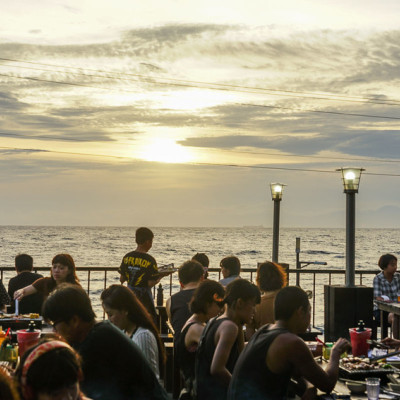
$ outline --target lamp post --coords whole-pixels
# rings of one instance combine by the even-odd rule
[[[279,230],[280,208],[280,202],[282,199],[283,187],[287,185],[280,183],[272,183],[270,184],[272,199],[274,202],[274,206],[273,229],[273,244],[272,261],[278,263],[279,241]]]
[[[355,195],[358,191],[361,175],[363,168],[341,168],[336,171],[341,171],[344,188],[344,193],[346,193],[346,263],[345,286],[348,287],[355,287]]]

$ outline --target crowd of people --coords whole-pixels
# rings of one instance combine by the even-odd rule
[[[155,259],[147,253],[152,247],[154,235],[149,228],[139,228],[136,232],[136,249],[123,257],[119,271],[121,285],[110,285],[99,295],[108,320],[97,320],[89,297],[79,283],[73,258],[67,254],[58,254],[53,258],[50,277],[44,277],[33,272],[33,258],[23,253],[15,257],[16,277],[10,279],[7,292],[1,282],[0,297],[2,308],[18,299],[20,313],[40,313],[45,321],[53,326],[55,336],[46,338],[24,353],[13,376],[9,376],[0,367],[0,398],[5,400],[110,399],[170,399],[164,387],[166,352],[155,323],[157,315],[151,290],[168,272],[159,272]],[[208,278],[209,259],[205,253],[198,253],[179,267],[178,276],[181,289],[166,301],[166,310],[174,333],[174,364],[179,368],[181,385],[180,400],[196,399],[200,400],[285,399],[296,395],[307,399],[315,397],[318,389],[325,392],[332,391],[338,378],[340,356],[351,346],[346,339],[340,338],[334,345],[326,369],[318,364],[306,344],[300,337],[310,325],[311,309],[307,293],[299,287],[288,286],[286,273],[278,263],[266,262],[257,267],[256,285],[240,277],[240,260],[233,255],[222,259],[220,265],[223,278],[218,282]],[[395,296],[400,291],[396,256],[384,255],[379,262],[382,272],[374,278],[374,296],[378,299]],[[399,347],[400,341],[386,339],[388,345]]]

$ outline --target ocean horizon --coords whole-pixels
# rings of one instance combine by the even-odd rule
[[[26,252],[32,256],[36,267],[50,267],[52,258],[59,253],[69,253],[74,259],[77,267],[118,267],[124,255],[135,248],[135,227],[81,226],[0,226],[0,234],[2,251],[0,255],[0,267],[13,267],[15,255]],[[178,266],[198,252],[205,252],[210,260],[210,267],[218,268],[220,260],[229,255],[236,255],[244,268],[256,268],[258,263],[272,258],[272,229],[265,227],[221,227],[217,228],[197,227],[188,228],[176,227],[150,227],[155,235],[152,249],[148,252],[155,257],[159,265],[173,263]],[[289,268],[296,268],[296,238],[300,238],[301,244],[300,261],[315,262],[327,262],[324,266],[311,266],[307,268],[345,270],[345,247],[346,233],[344,228],[286,228],[282,227],[280,233],[279,262],[289,264]],[[375,269],[379,273],[378,260],[383,253],[393,253],[398,256],[400,229],[358,228],[356,232],[356,245],[355,263],[356,269]],[[104,275],[92,273],[90,294],[94,308],[98,315],[103,315],[99,300],[100,294],[104,287]],[[317,325],[321,325],[323,320],[323,305],[320,299],[316,305]],[[107,285],[119,282],[119,274],[107,273]],[[178,274],[173,274],[173,291],[179,290]],[[310,289],[311,277],[301,279],[305,289]],[[6,286],[13,272],[4,272],[3,281]],[[326,282],[319,282],[317,289],[320,295]],[[365,280],[365,285],[371,285],[372,275]],[[160,283],[169,284],[169,278],[164,278]],[[218,273],[213,273],[210,277],[218,280]],[[83,284],[87,277],[79,276]]]

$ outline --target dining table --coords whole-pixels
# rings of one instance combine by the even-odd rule
[[[383,313],[385,312],[393,314],[392,333],[393,338],[400,339],[400,302],[375,300],[375,304],[376,304],[381,313],[381,334],[382,338],[388,336],[387,329],[384,323]]]

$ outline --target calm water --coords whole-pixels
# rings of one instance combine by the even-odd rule
[[[77,266],[99,266],[118,267],[124,254],[135,248],[134,240],[135,228],[125,227],[54,227],[0,226],[0,237],[1,243],[0,266],[13,266],[15,254],[28,253],[33,257],[35,266],[50,266],[52,257],[58,253],[65,252],[72,254]],[[256,267],[257,263],[272,258],[272,229],[259,227],[229,228],[152,228],[155,235],[153,247],[150,252],[156,259],[159,265],[173,263],[178,266],[198,252],[204,252],[210,257],[210,267],[218,267],[221,258],[233,254],[239,257],[243,267]],[[326,262],[327,266],[322,268],[345,269],[345,229],[281,229],[280,239],[279,260],[288,264],[294,269],[296,262],[296,237],[301,237],[301,249],[300,260]],[[382,253],[399,253],[400,229],[357,229],[356,234],[356,268],[365,269],[378,269],[377,261]],[[98,299],[104,284],[102,274],[92,282],[91,295],[95,310],[99,313],[101,309]],[[323,306],[319,297],[316,305],[318,317],[317,324],[320,325],[323,320]],[[118,283],[118,274],[108,276],[108,284]],[[13,274],[5,274],[4,279],[5,285]],[[321,292],[325,282],[321,282],[316,290]],[[173,287],[177,290],[178,284],[175,278]],[[307,278],[303,284],[307,287]],[[86,277],[81,277],[84,284]]]

